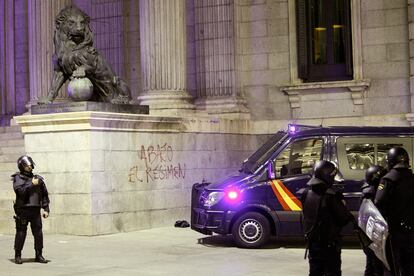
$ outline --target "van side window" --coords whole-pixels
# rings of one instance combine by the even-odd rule
[[[365,170],[372,165],[378,165],[386,167],[386,160],[385,158],[390,148],[397,146],[401,146],[405,148],[411,156],[412,148],[412,138],[408,137],[390,137],[360,136],[358,137],[338,137],[336,141],[337,151],[337,156],[339,169],[344,178],[359,181],[365,179]]]
[[[357,169],[362,170],[368,169],[369,167],[375,163],[374,158],[375,160],[375,153],[374,144],[345,144],[346,155],[347,157],[349,168],[353,170]]]
[[[345,144],[345,149],[349,167],[352,170],[366,170],[372,165],[376,164],[381,166],[386,167],[386,160],[385,158],[390,148],[397,146],[404,146],[401,144]],[[375,148],[377,148],[377,157],[375,157]]]
[[[309,139],[296,141],[292,143],[282,151],[279,155],[275,160],[274,168],[276,172],[276,176],[281,177],[312,173],[312,169],[315,162],[321,159],[321,156],[323,144],[323,140],[319,138]]]

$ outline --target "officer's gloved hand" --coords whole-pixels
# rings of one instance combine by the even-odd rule
[[[43,218],[48,218],[49,216],[49,212],[45,211],[43,211],[43,216],[42,214]]]
[[[40,183],[38,178],[33,178],[32,180],[32,184],[36,186],[36,185],[40,185],[38,184]]]

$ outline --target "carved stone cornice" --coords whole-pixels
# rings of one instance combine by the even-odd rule
[[[341,90],[341,88],[346,91],[349,91],[354,104],[357,105],[363,105],[364,101],[363,102],[365,91],[370,87],[370,80],[366,79],[362,80],[338,81],[328,82],[306,83],[293,84],[285,86],[280,87],[280,90],[284,92],[289,97],[289,101],[292,109],[295,108],[300,108],[301,96],[312,93],[335,93],[338,89]]]

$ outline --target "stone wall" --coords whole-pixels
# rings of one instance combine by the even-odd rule
[[[363,71],[364,75],[371,80],[371,86],[366,95],[367,98],[364,107],[364,114],[370,115],[375,114],[386,114],[405,113],[410,112],[409,81],[409,64],[407,2],[406,0],[396,0],[394,1],[366,1],[362,2],[361,11],[361,15],[363,63]]]
[[[307,120],[311,119],[359,117],[380,115],[384,117],[410,112],[408,21],[407,0],[380,1],[367,1],[351,0],[352,9],[355,81],[368,81],[357,88],[345,85],[341,87],[326,87],[322,89],[304,88],[298,95],[286,95],[286,86],[298,85],[302,83],[297,77],[296,58],[295,1],[281,0],[235,0],[226,2],[234,8],[235,50],[237,57],[234,70],[241,79],[235,86],[239,86],[245,95],[252,120],[256,122],[271,120]],[[142,93],[141,65],[139,2],[134,0],[73,0],[67,1],[77,5],[91,16],[91,25],[95,34],[95,45],[120,76],[125,78],[135,99]],[[6,48],[15,49],[15,58],[5,54],[8,66],[0,68],[0,79],[3,95],[2,119],[7,121],[10,113],[23,114],[29,99],[29,88],[39,77],[29,77],[29,49],[34,49],[34,40],[29,42],[30,17],[35,15],[43,18],[42,13],[49,12],[44,18],[51,21],[56,15],[56,10],[44,8],[57,1],[35,2],[3,0],[0,3],[5,20],[0,25],[0,32],[4,33],[0,42],[0,52],[4,54]],[[193,1],[186,0],[187,73],[186,78],[189,93],[197,100],[196,64],[200,63],[196,54],[196,7]],[[32,60],[34,68],[50,68],[50,57],[42,56],[42,63]],[[33,90],[46,92],[50,84],[46,82]],[[217,37],[211,37],[203,43],[213,43]],[[14,29],[4,28],[5,24],[14,24]],[[38,8],[30,12],[28,3]],[[54,27],[50,25],[47,32],[51,33]],[[40,38],[45,31],[33,36]],[[67,3],[62,0],[58,3]]]
[[[244,89],[253,120],[280,119],[291,119],[291,114],[288,97],[280,91],[280,86],[290,83],[289,42],[289,19],[288,0],[276,1],[256,0],[258,1],[236,1],[239,5],[241,12],[240,30],[241,34],[240,44],[242,56],[241,70],[243,71]]]
[[[345,121],[357,124],[367,116],[381,116],[382,120],[398,117],[403,118],[397,123],[403,125],[407,123],[404,116],[398,115],[410,112],[408,35],[407,0],[385,1],[357,1],[351,0],[353,25],[354,69],[355,82],[347,84],[319,85],[301,85],[301,80],[297,78],[296,52],[295,1],[279,0],[275,1],[267,0],[243,1],[234,1],[239,4],[242,10],[242,19],[239,23],[242,36],[241,45],[243,56],[244,88],[251,113],[255,122],[277,120],[318,120],[330,118],[341,118]],[[295,90],[292,97],[285,95],[282,91],[290,91]]]
[[[85,235],[94,235],[105,234],[171,225],[178,219],[190,219],[191,184],[204,180],[214,181],[239,169],[241,162],[263,143],[266,136],[250,135],[250,124],[246,121],[239,121],[205,118],[156,117],[145,115],[121,114],[93,112],[75,112],[58,114],[21,116],[16,118],[25,136],[25,145],[27,153],[33,157],[37,165],[35,171],[45,177],[51,200],[51,218],[45,221],[45,232]]]

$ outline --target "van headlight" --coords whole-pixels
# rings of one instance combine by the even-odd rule
[[[206,207],[210,207],[216,204],[224,197],[225,193],[223,192],[211,192],[208,196],[208,197],[204,203],[205,208]]]

